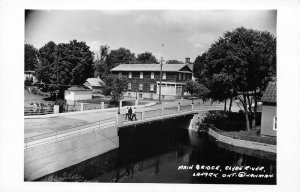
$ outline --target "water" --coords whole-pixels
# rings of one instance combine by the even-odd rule
[[[117,149],[57,172],[39,179],[45,181],[64,181],[109,182],[140,183],[212,183],[219,184],[223,183],[232,184],[276,184],[276,156],[271,154],[264,153],[251,150],[247,150],[226,145],[216,141],[205,133],[199,135],[191,130],[185,129],[189,123],[190,118],[180,118],[175,120],[160,122],[133,127],[121,128],[119,132],[120,143],[120,147]],[[229,176],[233,173],[237,174],[242,171],[225,171],[226,166],[240,166],[263,167],[263,171],[246,171],[247,174],[253,173],[256,174],[274,175],[273,178],[228,177],[223,178],[222,176]],[[219,170],[196,170],[196,165],[220,166]],[[203,172],[218,173],[217,178],[210,177],[198,174]],[[177,170],[182,165],[193,166],[193,170]]]

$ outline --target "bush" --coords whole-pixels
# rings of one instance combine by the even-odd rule
[[[202,122],[199,124],[208,125],[212,125],[219,129],[226,131],[235,131],[246,130],[246,121],[245,114],[241,111],[237,113],[232,112],[216,111],[210,111],[204,118]],[[261,112],[257,112],[256,119],[256,126],[259,126],[261,123]]]
[[[207,124],[211,124],[217,128],[226,131],[237,131],[244,130],[246,129],[245,116],[243,113],[238,113],[219,111],[211,111],[205,116],[202,123]]]

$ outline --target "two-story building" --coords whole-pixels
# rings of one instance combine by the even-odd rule
[[[128,91],[123,95],[129,97],[141,98],[158,99],[159,97],[160,75],[161,65],[159,64],[120,64],[120,65],[112,69],[111,70],[113,74],[121,76],[126,76],[128,79]],[[192,71],[188,64],[163,64],[162,67],[161,87],[161,91],[162,99],[172,99],[177,98],[183,95],[183,91],[187,81],[192,79]]]

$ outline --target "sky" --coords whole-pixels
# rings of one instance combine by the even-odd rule
[[[29,43],[39,49],[49,41],[53,41],[56,43],[66,43],[74,39],[81,41],[85,41],[93,52],[98,52],[99,46],[107,44],[112,49],[117,49],[121,47],[127,48],[137,55],[146,51],[153,53],[157,59],[163,58],[165,60],[174,59],[184,61],[188,56],[193,62],[197,56],[207,51],[211,44],[218,40],[226,31],[230,31],[241,26],[248,28],[259,30],[266,30],[276,36],[276,26],[277,14],[276,10],[181,10],[83,10],[33,10],[25,13],[25,43]]]

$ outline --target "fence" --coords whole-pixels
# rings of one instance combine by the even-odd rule
[[[54,114],[53,113],[53,109],[24,109],[24,116],[40,115]]]

